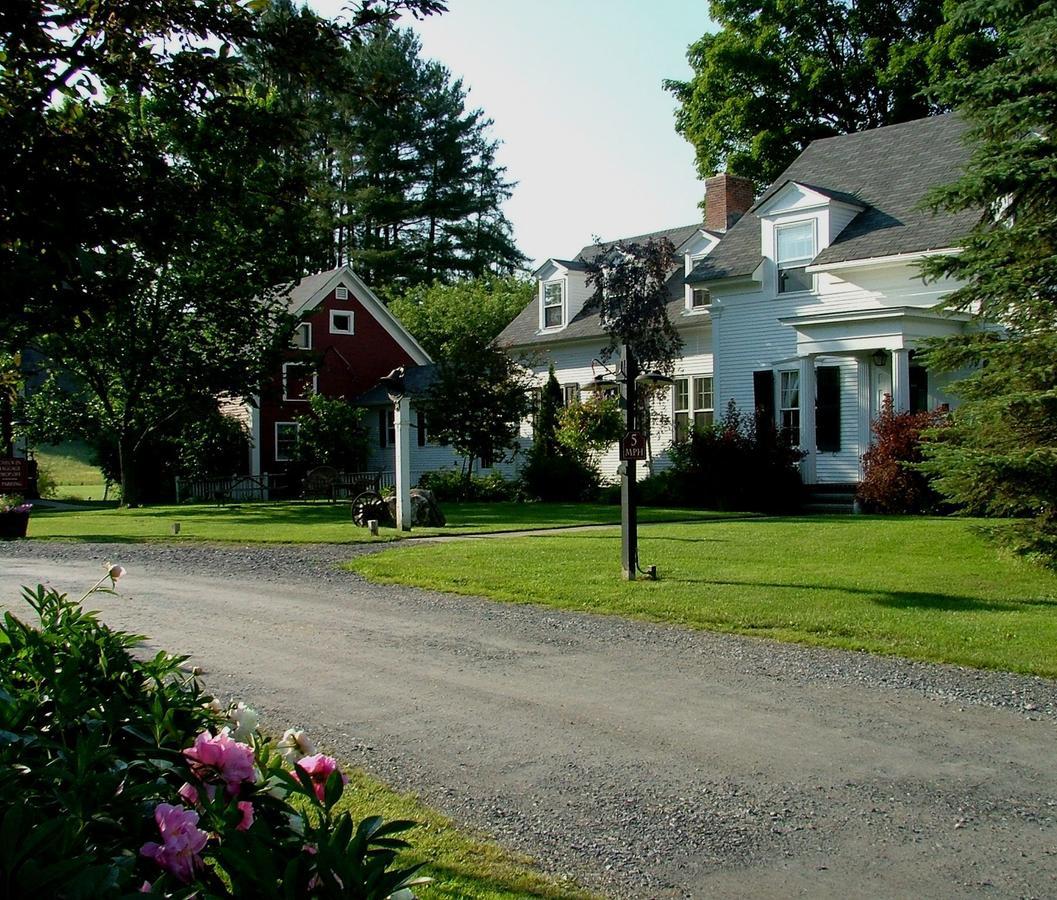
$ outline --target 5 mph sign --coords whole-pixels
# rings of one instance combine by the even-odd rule
[[[621,440],[619,448],[619,458],[623,461],[643,461],[647,459],[647,440],[645,434],[640,431],[628,431]]]

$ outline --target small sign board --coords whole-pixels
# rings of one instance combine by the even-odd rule
[[[26,459],[16,458],[0,458],[0,493],[21,493],[26,491],[28,487],[28,468]]]
[[[647,459],[647,442],[646,435],[640,431],[628,431],[623,437],[620,442],[619,451],[619,458],[624,461],[635,460],[639,461]]]

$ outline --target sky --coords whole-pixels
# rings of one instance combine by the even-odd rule
[[[675,100],[662,88],[663,78],[688,79],[691,73],[685,50],[706,31],[714,29],[707,16],[707,0],[448,0],[449,12],[422,21],[406,20],[421,38],[424,55],[442,62],[468,88],[470,106],[482,108],[494,122],[490,134],[502,142],[496,158],[517,185],[505,208],[519,248],[536,264],[550,257],[570,257],[597,236],[608,240],[701,221],[699,205],[705,187],[695,176],[692,147],[674,131]],[[310,5],[322,15],[337,16],[346,0],[311,0]]]

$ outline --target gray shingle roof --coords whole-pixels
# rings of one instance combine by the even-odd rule
[[[438,377],[437,366],[432,364],[413,366],[405,366],[404,382],[406,394],[412,398],[426,394]],[[353,400],[354,405],[367,406],[387,406],[392,403],[385,389],[381,384],[377,384]]]
[[[858,133],[813,141],[761,198],[761,202],[787,182],[794,181],[866,207],[813,262],[818,264],[839,262],[956,246],[980,216],[975,211],[933,214],[918,208],[930,189],[957,179],[968,159],[970,151],[964,142],[967,125],[957,114],[946,114]],[[759,219],[750,211],[729,230],[716,249],[695,268],[686,281],[698,282],[751,274],[761,261]]]
[[[497,338],[499,345],[524,346],[605,335],[597,310],[589,303],[558,333],[539,334],[539,298],[537,292],[531,301]],[[693,224],[605,242],[600,245],[590,244],[581,249],[573,261],[554,260],[568,267],[581,271],[602,252],[618,243],[643,243],[649,240],[666,238],[678,247],[698,231],[707,230],[700,224]],[[669,302],[669,315],[673,317],[683,309],[683,270],[681,264],[673,270],[668,282]]]
[[[309,275],[290,287],[284,294],[288,311],[292,313],[299,309],[302,304],[313,296],[319,290],[334,276],[338,269],[329,270]]]

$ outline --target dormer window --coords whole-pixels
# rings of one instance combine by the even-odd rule
[[[810,291],[813,286],[813,277],[806,272],[806,268],[817,253],[816,246],[816,231],[815,220],[810,221],[776,226],[775,230],[776,244],[776,258],[778,273],[778,293],[790,293]]]
[[[543,283],[543,328],[561,327],[564,323],[564,282],[559,280]]]
[[[691,291],[691,301],[690,305],[691,309],[703,309],[708,308],[711,304],[711,299],[710,290],[703,288],[693,288]]]

